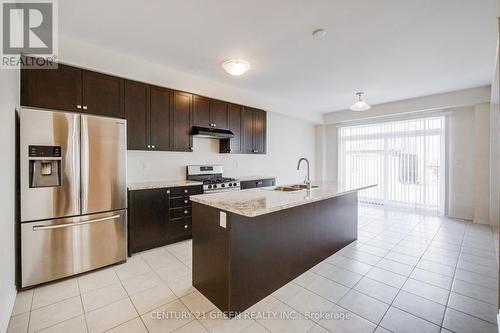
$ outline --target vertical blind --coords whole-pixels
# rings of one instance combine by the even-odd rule
[[[350,186],[356,186],[375,182],[378,186],[360,192],[360,201],[377,204],[417,208],[440,211],[444,211],[444,170],[445,162],[444,158],[445,136],[444,130],[445,120],[443,116],[403,120],[361,125],[340,127],[338,132],[339,138],[339,158],[338,165],[339,179]]]

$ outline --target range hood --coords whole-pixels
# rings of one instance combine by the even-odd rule
[[[223,129],[220,129],[209,127],[192,126],[192,135],[199,137],[203,137],[214,138],[223,139],[235,137],[232,131]]]

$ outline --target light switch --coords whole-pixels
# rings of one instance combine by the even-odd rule
[[[220,212],[220,227],[226,228],[226,222],[227,214],[225,212],[221,211]]]

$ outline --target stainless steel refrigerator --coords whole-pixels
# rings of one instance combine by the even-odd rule
[[[126,260],[127,247],[126,192],[126,120],[120,119],[46,110],[20,109],[20,141],[19,145],[20,199],[21,284],[22,288],[69,276]]]

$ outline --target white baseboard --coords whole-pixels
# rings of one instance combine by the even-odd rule
[[[0,333],[6,333],[14,305],[17,293],[17,292],[15,288],[13,288],[10,293],[11,294],[7,297],[6,301],[0,310],[1,311],[0,316]]]

